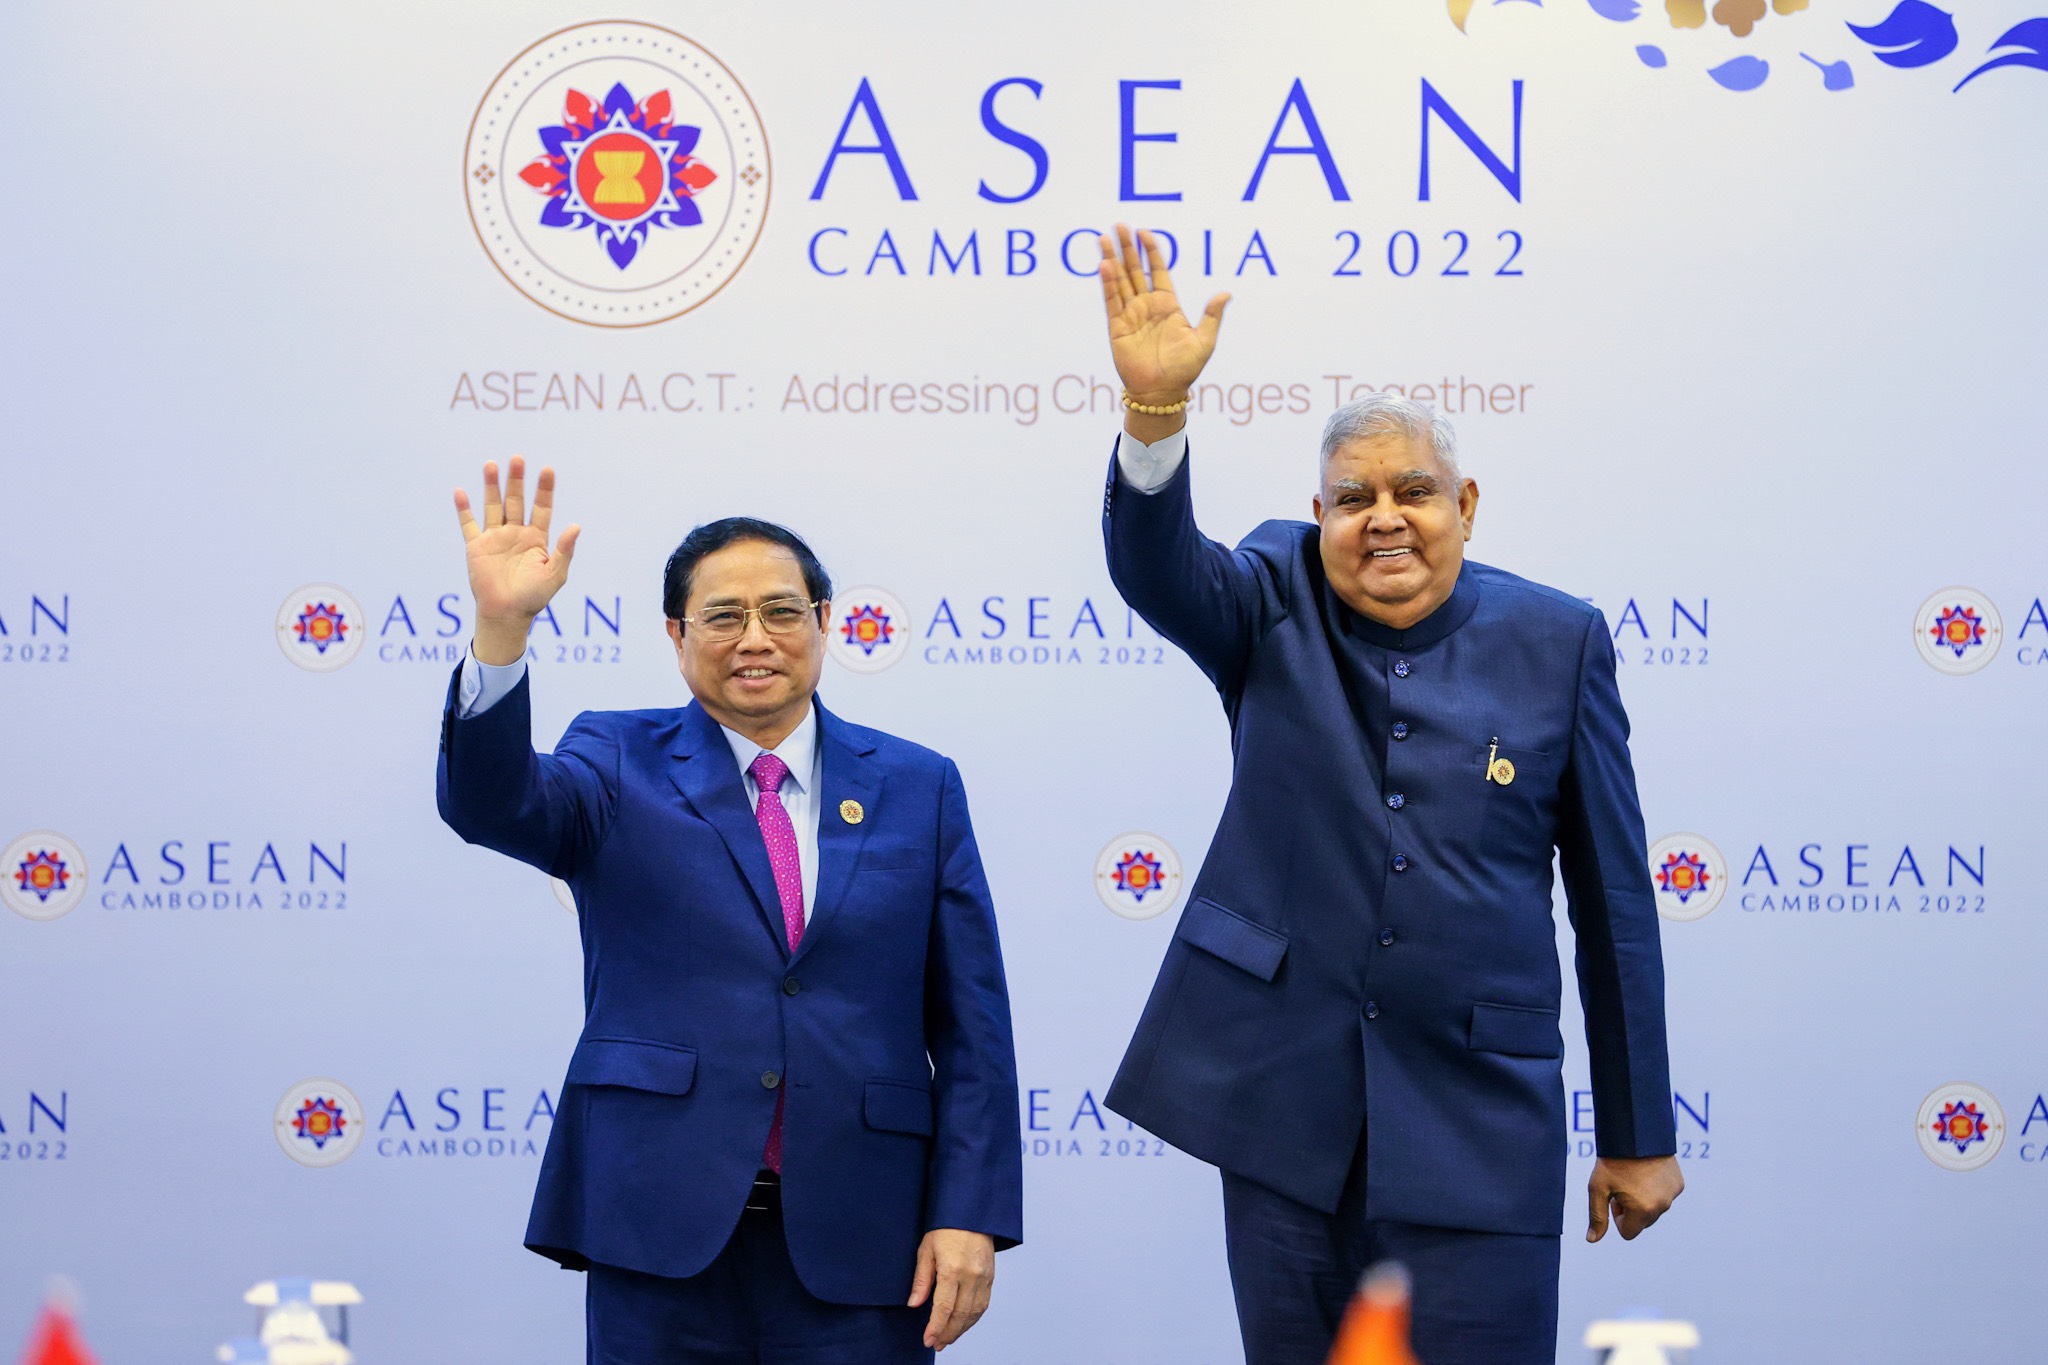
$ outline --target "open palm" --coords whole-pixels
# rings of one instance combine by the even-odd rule
[[[501,496],[496,462],[484,465],[485,506],[482,526],[475,520],[467,493],[457,488],[454,498],[465,541],[468,573],[479,622],[532,621],[564,585],[581,526],[572,525],[561,534],[551,554],[548,543],[555,475],[552,468],[542,468],[536,481],[530,522],[524,500],[524,458],[513,456]]]
[[[1098,267],[1104,291],[1113,362],[1126,389],[1141,402],[1173,403],[1185,397],[1214,352],[1228,294],[1218,294],[1207,303],[1198,325],[1189,322],[1175,294],[1163,252],[1150,231],[1133,235],[1130,227],[1119,224],[1116,238],[1100,238],[1103,259]],[[1141,265],[1139,245],[1145,254]]]

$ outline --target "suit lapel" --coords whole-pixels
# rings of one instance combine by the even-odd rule
[[[670,778],[686,802],[719,833],[752,893],[761,922],[782,954],[788,952],[780,899],[757,818],[747,799],[741,775],[730,746],[718,724],[695,702],[683,711],[677,742],[671,753]]]
[[[820,703],[818,709],[822,775],[818,805],[818,880],[811,918],[797,952],[798,957],[808,950],[843,902],[868,832],[877,816],[882,780],[872,744],[855,735]],[[842,812],[848,801],[858,803],[862,813],[858,823],[851,823]]]

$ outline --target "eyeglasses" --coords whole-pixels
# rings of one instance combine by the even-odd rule
[[[799,598],[781,598],[764,602],[757,607],[721,606],[708,608],[694,616],[679,618],[694,629],[707,642],[725,642],[738,639],[745,634],[749,617],[757,617],[766,632],[776,635],[787,635],[800,630],[823,600],[809,601]]]

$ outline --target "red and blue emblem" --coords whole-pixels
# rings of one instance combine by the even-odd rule
[[[1973,1144],[1987,1141],[1990,1128],[1989,1118],[1976,1103],[1952,1101],[1947,1102],[1932,1123],[1935,1143],[1952,1147],[1958,1156],[1968,1152]]]
[[[672,123],[671,95],[662,89],[637,102],[624,83],[616,83],[600,105],[573,87],[566,94],[563,123],[538,130],[546,152],[521,169],[518,177],[548,198],[539,220],[543,226],[576,230],[593,227],[614,264],[623,271],[632,263],[652,228],[692,227],[704,221],[692,198],[718,178],[711,168],[691,155],[702,134],[698,127]]]
[[[1125,851],[1113,869],[1116,890],[1129,894],[1135,902],[1142,903],[1146,895],[1162,889],[1162,864],[1151,852],[1141,849]]]
[[[1696,852],[1681,849],[1668,854],[1655,873],[1659,892],[1674,894],[1683,905],[1695,895],[1706,895],[1711,881],[1711,875],[1703,858]]]
[[[51,896],[67,889],[71,874],[63,858],[47,850],[37,850],[21,862],[14,875],[21,891],[25,894],[34,894],[40,903],[47,903]]]
[[[348,1121],[342,1107],[335,1099],[316,1095],[305,1100],[291,1119],[295,1136],[311,1142],[316,1150],[322,1149],[331,1141],[339,1142],[344,1135]]]
[[[297,618],[296,629],[298,643],[313,645],[318,652],[324,655],[330,646],[341,644],[349,628],[345,614],[337,606],[324,602],[307,603],[305,610]]]
[[[887,613],[878,605],[862,604],[843,618],[841,628],[843,637],[848,645],[859,647],[864,655],[872,656],[876,649],[890,644],[896,629]]]
[[[1943,607],[1931,628],[1936,650],[1948,649],[1959,659],[1965,656],[1970,649],[1984,644],[1986,623],[1976,610],[1967,604],[1958,604]]]

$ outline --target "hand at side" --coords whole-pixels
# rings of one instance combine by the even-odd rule
[[[1657,1221],[1682,1192],[1685,1184],[1676,1156],[1643,1158],[1599,1158],[1589,1184],[1590,1214],[1586,1240],[1597,1243],[1606,1233],[1611,1209],[1623,1240],[1631,1240]]]
[[[970,1329],[988,1309],[993,1278],[995,1252],[993,1238],[985,1234],[955,1229],[933,1229],[921,1241],[908,1307],[916,1308],[930,1299],[933,1311],[922,1340],[927,1347],[942,1350]]]

